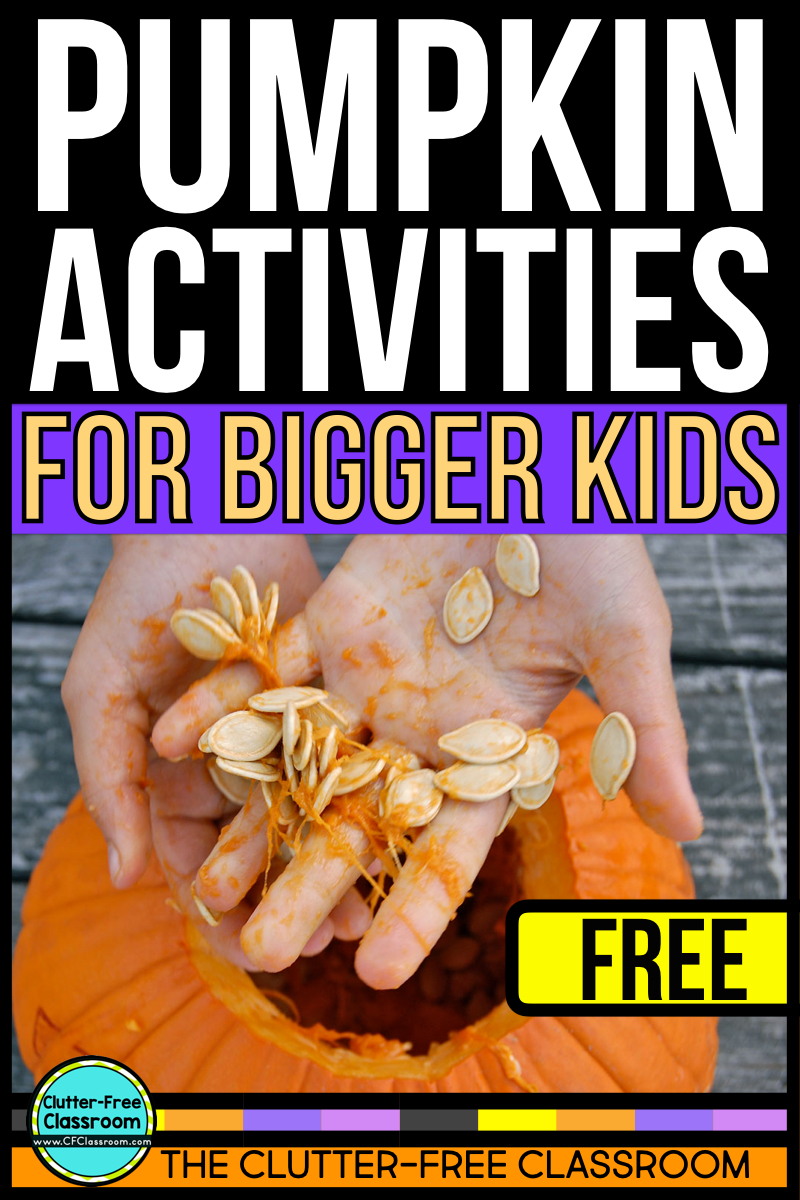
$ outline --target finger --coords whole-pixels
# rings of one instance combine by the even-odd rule
[[[320,661],[312,641],[310,628],[304,612],[300,612],[276,630],[272,643],[276,669],[284,683],[294,685],[306,683],[320,673]]]
[[[306,944],[300,954],[301,957],[312,957],[318,954],[328,946],[334,937],[334,925],[332,919],[326,918],[314,933]]]
[[[624,786],[637,812],[656,832],[679,841],[692,840],[700,836],[703,826],[702,815],[689,778],[687,741],[674,687],[667,634],[651,634],[638,640],[623,654],[614,658],[606,654],[598,660],[590,678],[604,712],[620,711],[627,716],[635,731],[637,743],[634,765]]]
[[[372,922],[372,911],[369,905],[354,887],[351,887],[330,915],[333,927],[333,934],[338,940],[349,941],[360,940]]]
[[[355,963],[357,973],[367,985],[377,989],[397,988],[412,976],[446,928],[454,913],[464,900],[491,847],[509,798],[505,796],[476,805],[446,799],[435,820],[425,828],[414,844],[387,898],[380,907],[356,954]]]
[[[259,785],[254,783],[246,802],[223,831],[198,872],[195,887],[198,896],[211,909],[222,912],[229,911],[242,901],[251,887],[266,868],[269,860],[269,814]]]
[[[361,828],[343,821],[337,824],[335,838],[319,826],[314,827],[286,869],[271,886],[242,932],[242,946],[247,956],[259,970],[276,973],[284,969],[297,959],[310,939],[359,876],[360,872],[345,849],[345,844],[359,860],[373,858],[367,837]]]
[[[152,742],[161,758],[176,759],[195,752],[200,735],[219,718],[245,705],[249,697],[259,690],[261,681],[257,668],[249,662],[240,662],[213,672],[194,683],[160,718],[153,729]]]
[[[125,683],[119,679],[119,691],[114,691],[113,668],[86,676],[82,669],[71,665],[62,686],[62,697],[71,723],[75,760],[85,804],[100,828],[108,846],[109,873],[115,886],[125,888],[135,883],[146,867],[151,847],[149,803],[146,791],[149,714],[141,702],[124,694]]]
[[[219,925],[211,926],[203,920],[191,894],[191,886],[198,869],[211,852],[219,834],[214,820],[184,815],[194,807],[201,810],[210,803],[208,789],[216,790],[200,764],[194,761],[177,764],[155,763],[151,769],[152,781],[150,786],[151,812],[154,846],[174,899],[182,912],[195,922],[213,948],[225,958],[244,969],[252,969],[240,945],[240,930],[252,911],[248,904],[241,903],[223,917]],[[175,809],[174,795],[178,791],[182,796],[180,811]]]
[[[152,742],[160,757],[175,760],[193,752],[202,733],[221,717],[244,706],[249,698],[262,688],[262,679],[256,667],[248,662],[239,662],[215,671],[195,682],[158,720],[152,732]],[[288,684],[303,683],[319,674],[319,664],[310,642],[307,625],[301,613],[276,630],[273,646],[276,669],[281,679]]]

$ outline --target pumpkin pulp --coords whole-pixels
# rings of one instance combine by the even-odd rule
[[[461,907],[419,971],[400,987],[389,991],[375,991],[359,980],[353,965],[357,944],[335,940],[317,956],[299,959],[279,975],[249,974],[213,956],[198,928],[187,921],[187,940],[196,967],[213,993],[243,1018],[255,1034],[339,1074],[438,1079],[478,1049],[492,1045],[526,1022],[505,1005],[505,915],[509,906],[524,894],[524,865],[512,830],[496,841],[467,901]],[[514,1073],[517,1065],[511,1060],[503,1068]],[[536,814],[531,813],[526,824],[537,825]]]

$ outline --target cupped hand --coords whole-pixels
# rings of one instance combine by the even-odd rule
[[[435,766],[444,763],[437,742],[442,733],[484,716],[506,717],[527,728],[540,727],[581,676],[589,676],[604,710],[626,713],[638,736],[637,760],[625,787],[641,816],[660,833],[683,840],[699,836],[702,821],[688,776],[686,743],[670,670],[670,616],[641,538],[629,536],[539,536],[542,588],[533,598],[521,597],[502,584],[494,564],[496,536],[389,536],[356,538],[333,573],[278,638],[285,682],[305,682],[321,671],[327,686],[359,708],[375,735],[405,744]],[[397,987],[417,969],[466,895],[489,850],[509,798],[476,804],[446,800],[435,820],[419,836],[359,948],[355,965],[362,979],[373,987]],[[271,887],[244,928],[241,942],[250,960],[265,970],[278,971],[293,961],[357,876],[357,868],[334,855],[327,871],[323,830],[314,829],[295,859]],[[442,605],[449,587],[472,565],[483,568],[496,599],[492,619],[474,641],[456,646],[443,630]],[[162,719],[153,736],[160,753],[185,753],[213,717],[213,699],[201,682]],[[243,704],[248,696],[230,679],[232,708]],[[436,844],[438,870],[430,870],[430,846]],[[369,855],[353,830],[353,850]]]
[[[320,581],[305,539],[299,536],[255,536],[157,535],[115,537],[113,557],[84,624],[64,679],[62,695],[72,728],[75,757],[84,799],[107,840],[111,878],[118,887],[133,885],[145,868],[152,843],[148,789],[150,732],[155,721],[208,667],[182,648],[170,630],[169,619],[176,607],[209,607],[208,584],[216,574],[228,576],[235,565],[245,563],[264,582],[277,580],[281,588],[279,620],[299,611]],[[217,835],[209,813],[221,799],[206,779],[195,795],[197,811],[182,798],[175,801],[189,842],[196,834],[185,823],[196,818],[204,829],[201,840]],[[205,690],[205,704],[218,715],[227,710],[227,689],[235,679],[246,687],[258,687],[259,674],[250,664],[239,664]],[[169,796],[178,797],[190,763],[164,781],[164,764],[158,764],[156,794],[159,814],[170,814]]]

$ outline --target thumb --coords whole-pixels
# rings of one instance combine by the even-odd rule
[[[115,886],[125,888],[135,883],[146,867],[151,847],[149,800],[146,792],[148,715],[144,706],[135,699],[119,694],[110,694],[106,687],[98,688],[95,682],[97,671],[85,676],[79,663],[67,672],[61,693],[72,727],[75,761],[85,803],[101,830],[108,846],[109,872]]]
[[[596,657],[590,676],[604,713],[619,711],[627,716],[635,731],[637,742],[635,762],[624,788],[638,813],[649,826],[662,835],[681,841],[697,839],[703,830],[702,816],[689,779],[687,741],[672,678],[669,636],[666,629],[651,629],[637,638],[628,631],[624,632],[625,650],[617,654],[618,645],[604,645],[602,653]]]
[[[307,683],[320,673],[320,660],[312,640],[310,628],[303,610],[276,630],[273,640],[273,647],[277,672],[285,684],[299,685]]]

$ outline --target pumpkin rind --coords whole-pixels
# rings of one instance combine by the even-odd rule
[[[488,1045],[469,1054],[442,1078],[375,1078],[337,1074],[256,1034],[242,1017],[247,977],[242,975],[242,999],[223,1004],[203,977],[227,969],[207,954],[198,970],[198,934],[174,907],[160,869],[152,862],[135,888],[119,892],[109,883],[103,838],[78,796],[51,836],[31,880],[23,907],[23,928],[15,954],[13,984],[14,1013],[23,1059],[37,1078],[59,1062],[82,1053],[104,1054],[130,1064],[155,1092],[520,1092],[503,1065],[503,1056]],[[583,693],[573,692],[556,710],[546,728],[561,744],[561,767],[551,799],[542,810],[517,813],[514,824],[527,894],[533,898],[684,899],[693,897],[691,877],[679,847],[649,830],[633,811],[624,793],[603,809],[589,777],[589,750],[601,713]],[[516,1060],[525,1083],[540,1092],[688,1092],[709,1090],[716,1056],[716,1020],[709,1017],[540,1017],[524,1021],[504,1011],[517,1026],[500,1039]]]

